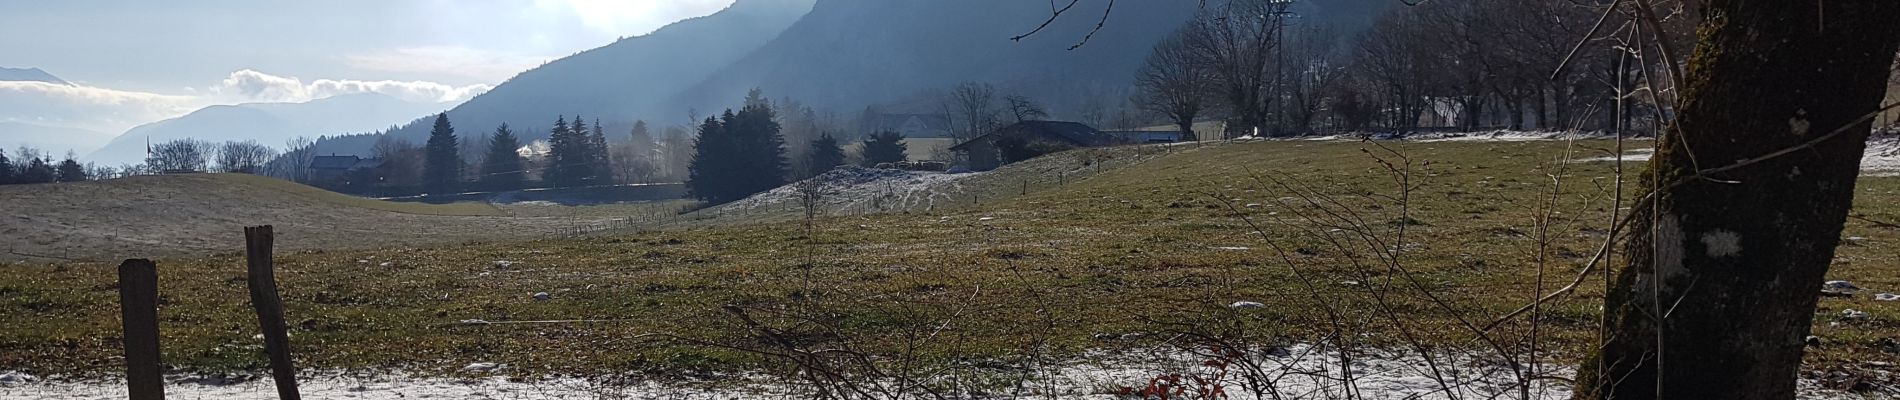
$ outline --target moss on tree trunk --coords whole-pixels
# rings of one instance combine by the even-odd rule
[[[1685,74],[1678,129],[1662,139],[1642,186],[1657,189],[1654,209],[1638,203],[1621,269],[1605,302],[1610,339],[1580,367],[1577,399],[1791,399],[1820,286],[1832,259],[1852,198],[1869,125],[1857,120],[1879,108],[1900,34],[1900,0],[1709,0],[1704,2],[1700,41]],[[1807,143],[1846,127],[1843,134],[1796,152],[1697,179],[1697,171],[1723,167]]]

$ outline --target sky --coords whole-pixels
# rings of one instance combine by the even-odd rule
[[[75,85],[0,82],[0,121],[94,130],[115,135],[135,125],[180,115],[208,105],[253,102],[299,102],[332,95],[374,91],[417,102],[453,102],[467,99],[524,70],[564,56],[611,43],[618,38],[642,35],[677,20],[710,14],[726,7],[733,0],[102,0],[0,1],[0,67],[40,68]]]

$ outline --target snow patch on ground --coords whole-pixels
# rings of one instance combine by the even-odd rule
[[[958,174],[855,167],[851,166],[833,170],[799,183],[782,186],[720,207],[729,210],[781,209],[801,204],[800,186],[808,182],[818,184],[823,192],[827,210],[858,210],[901,209],[914,206],[922,206],[952,200],[943,193],[955,192],[960,188],[958,180],[980,175],[984,172]]]
[[[1867,145],[1861,164],[1862,174],[1868,176],[1900,176],[1900,139],[1892,138],[1872,139]],[[1646,162],[1650,160],[1654,152],[1653,148],[1642,148],[1627,150],[1622,158],[1623,162]],[[1573,162],[1613,162],[1617,159],[1611,155],[1577,159]]]
[[[1500,142],[1523,141],[1538,141],[1604,139],[1613,138],[1613,136],[1597,132],[1571,131],[1529,131],[1496,130],[1492,131],[1447,133],[1422,133],[1405,136],[1406,140],[1425,142],[1495,141]]]
[[[373,376],[330,374],[302,378],[299,383],[305,398],[376,400],[442,399],[507,399],[644,398],[693,399],[800,398],[800,389],[772,382],[767,376],[735,376],[726,381],[681,384],[649,381],[630,384],[608,384],[580,378],[556,378],[534,381],[519,381],[501,377],[463,378],[424,378],[395,374]],[[1373,351],[1352,353],[1352,390],[1363,399],[1444,399],[1447,385],[1457,398],[1517,398],[1518,374],[1501,362],[1454,356],[1437,357],[1439,369],[1435,374],[1424,358],[1411,353]],[[1147,351],[1099,351],[1087,356],[1088,361],[1031,369],[1025,384],[988,393],[984,397],[1009,398],[1014,397],[1115,400],[1123,387],[1138,390],[1155,378],[1175,374],[1208,377],[1216,373],[1208,365],[1209,357],[1176,350],[1158,349]],[[1340,398],[1348,387],[1342,377],[1339,352],[1303,344],[1254,351],[1252,356],[1266,370],[1258,377],[1272,385],[1265,396],[1255,396],[1237,373],[1231,372],[1220,382],[1231,399],[1292,398]],[[0,400],[51,399],[100,400],[124,398],[124,382],[108,381],[69,382],[56,380],[0,385]],[[277,398],[271,379],[241,381],[171,379],[165,390],[169,399],[266,400]],[[1566,399],[1572,388],[1560,382],[1544,380],[1531,387],[1532,399]],[[1813,381],[1804,379],[1800,384],[1800,398],[1857,399],[1861,396],[1822,389]],[[1575,372],[1567,365],[1538,365],[1536,375],[1569,376]]]
[[[356,377],[338,375],[306,378],[298,382],[305,398],[380,400],[413,399],[472,399],[669,398],[678,399],[797,398],[798,388],[769,384],[761,377],[738,378],[728,385],[672,385],[650,382],[627,385],[608,385],[582,379],[561,378],[529,382],[496,377],[478,378],[418,378],[395,375]],[[1118,399],[1120,388],[1144,388],[1153,378],[1170,375],[1212,376],[1216,373],[1204,364],[1209,357],[1173,350],[1154,350],[1154,354],[1098,352],[1087,357],[1094,361],[1035,368],[1024,385],[999,391],[1018,391],[1001,397],[1049,397],[1069,399]],[[1294,346],[1257,351],[1255,357],[1269,370],[1263,378],[1272,383],[1272,391],[1288,398],[1334,398],[1346,389],[1338,366],[1339,353],[1307,345]],[[1376,352],[1353,353],[1353,390],[1367,399],[1442,399],[1444,390],[1420,357]],[[1515,393],[1516,376],[1503,364],[1445,357],[1438,360],[1448,368],[1441,371],[1461,398],[1480,398]],[[0,400],[57,398],[82,400],[123,398],[125,389],[122,382],[55,382],[0,387]],[[265,400],[277,397],[271,379],[217,384],[186,383],[175,379],[165,387],[169,399]],[[1244,378],[1231,374],[1220,382],[1232,399],[1257,399],[1243,384]],[[1541,384],[1532,390],[1534,399],[1567,399],[1570,389],[1562,384]],[[1570,372],[1551,366],[1539,373],[1566,375]]]
[[[1900,176],[1900,139],[1894,138],[1884,138],[1870,141],[1864,153],[1861,165],[1863,175],[1882,176]]]

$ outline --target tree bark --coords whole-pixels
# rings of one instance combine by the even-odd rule
[[[1579,369],[1577,399],[1792,399],[1806,335],[1810,329],[1817,298],[1849,209],[1870,125],[1860,119],[1879,108],[1900,33],[1900,2],[1885,0],[1705,0],[1699,45],[1687,68],[1677,129],[1662,138],[1643,185],[1653,191],[1654,205],[1639,202],[1624,255],[1626,261],[1605,301],[1610,337]],[[1697,178],[1698,173],[1754,159],[1762,160]],[[1789,148],[1802,148],[1777,157],[1762,158]]]

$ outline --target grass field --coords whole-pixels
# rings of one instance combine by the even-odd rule
[[[1320,341],[1343,324],[1366,346],[1403,348],[1413,342],[1441,349],[1468,349],[1476,339],[1461,321],[1486,323],[1573,279],[1604,239],[1614,202],[1611,163],[1560,163],[1566,150],[1581,158],[1606,155],[1611,142],[1421,142],[1389,144],[1410,159],[1410,191],[1401,191],[1386,163],[1405,164],[1367,144],[1336,141],[1276,141],[1078,151],[973,177],[962,188],[981,197],[979,204],[822,217],[807,229],[790,211],[753,216],[720,215],[693,227],[575,239],[281,252],[279,279],[301,367],[312,369],[399,369],[447,375],[471,362],[507,363],[513,375],[731,372],[767,365],[753,350],[771,345],[730,310],[742,310],[800,344],[849,348],[884,357],[914,357],[927,363],[973,365],[1037,354],[1064,356],[1147,345],[1183,331],[1218,332],[1278,343]],[[40,374],[100,375],[118,369],[117,312],[112,263],[7,265],[0,289],[0,365]],[[262,368],[254,317],[246,302],[241,254],[162,262],[164,360],[185,371],[218,372]],[[1868,221],[1900,221],[1900,178],[1862,178],[1855,214],[1829,279],[1851,280],[1872,292],[1900,292],[1900,230]],[[1873,302],[1865,292],[1857,298],[1824,298],[1814,317],[1822,344],[1808,356],[1811,369],[1856,368],[1866,362],[1900,363],[1900,302]],[[1602,288],[1593,276],[1575,293],[1546,306],[1538,334],[1549,361],[1572,363],[1592,340]],[[1491,331],[1507,348],[1524,348],[1532,326],[1518,318]],[[1023,185],[1051,171],[1078,172],[1052,184]],[[1847,307],[1872,313],[1866,320],[1843,321],[1836,317]],[[1540,251],[1538,220],[1548,215],[1547,246]],[[468,321],[587,321],[460,325]],[[1260,302],[1262,308],[1230,309],[1235,301]],[[1394,265],[1377,254],[1398,254]],[[1563,187],[1552,197],[1553,176]]]
[[[135,177],[94,182],[0,187],[0,204],[5,204],[8,215],[0,218],[0,247],[0,261],[113,260],[128,258],[185,258],[242,250],[242,226],[273,224],[288,239],[282,243],[289,249],[358,249],[397,246],[443,245],[553,235],[566,229],[634,215],[649,209],[652,204],[619,204],[550,210],[531,206],[502,206],[473,202],[440,205],[382,201],[345,195],[277,179],[244,174],[191,174]]]

